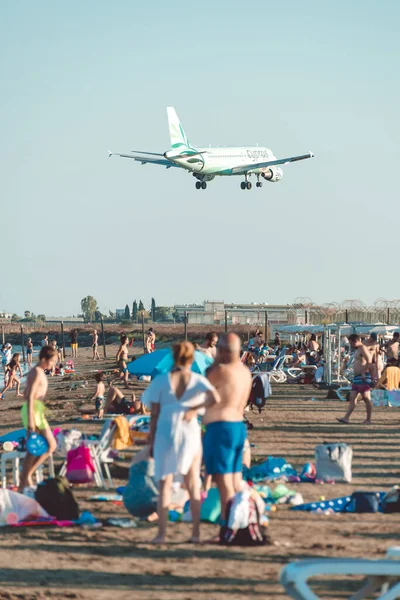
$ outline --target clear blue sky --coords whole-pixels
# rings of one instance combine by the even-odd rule
[[[253,2],[204,0],[200,3],[87,0],[83,2],[13,0],[0,5],[0,115],[1,266],[0,307],[21,314],[26,308],[37,313],[68,315],[80,312],[80,299],[89,294],[96,297],[102,310],[119,307],[140,298],[148,305],[152,295],[160,305],[220,298],[228,302],[262,301],[273,303],[292,302],[297,296],[309,296],[316,302],[397,297],[398,213],[399,106],[400,4],[397,0]],[[287,166],[281,182],[242,192],[239,177],[215,179],[205,192],[194,190],[194,178],[186,173],[108,156],[107,150],[124,151],[135,149],[163,152],[169,148],[166,105],[174,106],[193,145],[267,145],[279,157],[313,150],[315,159]]]

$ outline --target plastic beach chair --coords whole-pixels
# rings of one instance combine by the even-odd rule
[[[20,479],[20,471],[21,461],[26,457],[26,452],[15,451],[5,452],[1,455],[1,480],[2,488],[6,490],[7,484],[7,468],[10,464],[12,471],[12,484],[19,487]],[[44,465],[42,464],[36,469],[35,474],[37,483],[41,483],[43,480]],[[54,478],[54,464],[52,455],[50,455],[47,461],[48,465],[49,476]]]
[[[107,419],[104,424],[100,436],[99,440],[85,440],[84,443],[90,450],[95,468],[94,477],[96,485],[101,488],[114,487],[109,468],[109,464],[113,463],[113,459],[108,456],[115,430],[115,422],[111,419]],[[67,461],[65,460],[61,468],[59,473],[61,476],[65,476],[67,469]],[[103,474],[103,468],[104,469],[105,477]]]
[[[342,559],[328,559],[303,560],[286,565],[281,572],[280,582],[290,596],[296,600],[321,600],[312,590],[307,583],[308,578],[326,575],[339,576],[364,576],[368,579],[363,580],[361,589],[347,600],[362,600],[374,593],[381,592],[379,596],[375,596],[376,600],[394,600],[400,597],[400,567],[397,561],[387,559],[383,560]]]

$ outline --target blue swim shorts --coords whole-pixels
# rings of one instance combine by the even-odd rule
[[[203,439],[203,447],[204,459],[207,475],[222,474],[242,472],[242,468],[243,448],[247,434],[246,427],[243,421],[235,422],[222,422],[214,422],[206,426],[206,432]]]

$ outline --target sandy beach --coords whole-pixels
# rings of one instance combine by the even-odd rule
[[[155,525],[143,524],[135,529],[105,527],[96,530],[77,527],[60,529],[50,528],[0,529],[0,600],[33,600],[74,598],[87,600],[140,598],[146,600],[199,600],[207,597],[217,600],[233,600],[249,597],[282,599],[287,598],[278,582],[279,571],[288,561],[307,557],[344,556],[368,558],[383,558],[387,548],[398,543],[400,515],[366,514],[330,516],[291,511],[286,505],[271,514],[269,530],[273,544],[263,547],[230,549],[209,544],[194,546],[185,543],[190,534],[190,525],[170,523],[169,544],[155,548],[149,543],[155,532]],[[291,488],[302,493],[305,501],[318,500],[321,495],[328,499],[348,494],[356,490],[387,490],[399,481],[399,414],[397,409],[383,408],[375,409],[373,426],[360,425],[365,415],[361,405],[350,426],[340,426],[334,419],[344,413],[344,403],[325,399],[327,393],[308,386],[282,384],[273,386],[273,395],[262,415],[250,413],[250,421],[256,426],[249,433],[254,461],[269,456],[283,456],[297,469],[313,459],[315,445],[324,441],[343,441],[352,445],[354,452],[352,485],[288,484]],[[80,349],[75,380],[89,380],[89,389],[70,390],[72,380],[55,377],[49,380],[48,406],[52,426],[75,427],[85,432],[98,432],[101,426],[92,421],[76,421],[82,413],[93,409],[88,400],[93,394],[93,376],[97,368],[109,369],[113,367],[113,358],[94,364],[90,359],[90,348]],[[122,504],[89,502],[92,489],[83,486],[73,490],[82,510],[88,510],[98,517],[129,516]],[[21,400],[12,391],[0,405],[2,434],[20,427],[19,414]],[[111,471],[116,486],[126,483],[132,451],[123,451]],[[331,599],[345,597],[344,584],[331,583],[325,596]],[[216,526],[202,524],[202,539],[208,539],[216,532]],[[134,382],[131,389],[139,395],[145,384]],[[114,356],[116,347],[108,346],[108,356]]]

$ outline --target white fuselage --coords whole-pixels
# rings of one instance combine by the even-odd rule
[[[270,160],[274,160],[276,158],[271,150],[265,147],[253,146],[247,146],[245,147],[224,147],[192,148],[199,154],[194,153],[192,157],[186,155],[184,158],[179,158],[173,150],[166,152],[165,156],[182,167],[194,173],[200,173],[206,175],[214,175],[212,174],[224,175],[241,174],[239,173],[232,173],[232,169],[237,169],[241,167],[252,163],[256,164]],[[246,170],[250,173],[261,173],[268,170],[268,168],[251,168]]]

